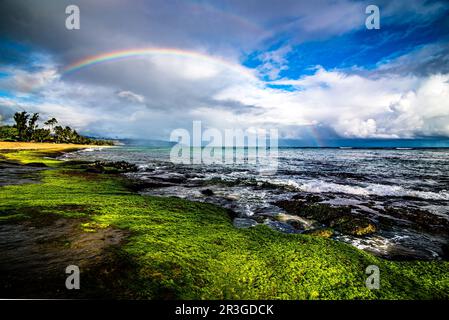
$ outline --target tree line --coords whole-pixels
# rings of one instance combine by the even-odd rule
[[[68,143],[77,144],[110,145],[114,142],[107,140],[101,140],[89,138],[81,135],[75,130],[68,126],[62,127],[54,117],[44,122],[44,127],[40,128],[38,122],[40,117],[39,113],[30,114],[25,111],[21,112],[16,112],[13,117],[15,124],[11,126],[0,126],[0,140],[7,141],[36,142]]]

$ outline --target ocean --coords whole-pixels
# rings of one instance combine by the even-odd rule
[[[170,161],[170,148],[120,146],[112,148],[82,150],[65,155],[64,158],[82,160],[126,161],[137,165],[139,171],[127,173],[130,178],[145,182],[147,186],[140,193],[157,196],[172,196],[219,205],[233,213],[233,222],[236,228],[250,227],[259,224],[264,224],[271,228],[283,233],[308,233],[326,228],[334,229],[332,238],[389,259],[446,259],[448,255],[449,223],[449,149],[363,149],[319,148],[279,148],[276,173],[263,176],[256,164],[224,164],[197,165],[175,164]],[[374,225],[375,229],[368,227],[359,235],[352,226],[355,222]],[[325,210],[322,216],[317,216],[316,209]],[[336,211],[328,215],[328,209]]]

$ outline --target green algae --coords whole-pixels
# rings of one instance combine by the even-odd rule
[[[396,262],[384,260],[346,244],[329,239],[307,235],[289,235],[274,231],[263,225],[247,229],[235,229],[226,210],[210,204],[197,203],[175,198],[144,196],[133,193],[127,186],[127,181],[119,175],[108,175],[86,171],[82,166],[68,165],[51,158],[44,158],[49,154],[34,151],[5,153],[7,159],[25,163],[36,162],[45,163],[51,170],[40,171],[42,183],[0,187],[0,219],[7,220],[15,216],[20,220],[28,217],[29,208],[38,208],[34,214],[56,214],[80,220],[80,227],[86,232],[109,226],[129,230],[131,235],[120,249],[124,259],[129,259],[133,268],[127,271],[130,275],[116,281],[124,282],[132,297],[147,299],[449,299],[449,263],[444,261],[418,261]],[[377,265],[380,270],[380,290],[369,290],[364,282],[368,276],[364,271],[368,265]]]

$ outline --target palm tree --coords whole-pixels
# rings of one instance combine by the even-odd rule
[[[39,118],[39,113],[35,113],[29,118],[28,125],[26,132],[27,141],[31,141],[33,138],[34,133],[37,129],[38,127],[37,122]]]
[[[14,126],[17,129],[18,133],[19,141],[24,141],[26,137],[27,129],[27,123],[29,116],[26,111],[22,111],[24,112],[16,112],[14,115],[14,121],[16,122]]]
[[[50,129],[52,132],[54,127],[58,122],[54,117],[50,119],[45,122],[44,125],[50,127]]]
[[[63,142],[63,138],[64,138],[63,134],[64,130],[62,126],[56,126],[54,129],[55,142],[59,143]]]
[[[0,133],[0,138],[6,136],[17,141],[31,141],[31,140],[39,142],[52,141],[59,143],[93,144],[102,145],[106,144],[110,145],[113,142],[101,140],[95,140],[82,136],[75,130],[67,126],[65,127],[60,126],[55,118],[51,118],[44,123],[44,125],[50,128],[38,128],[39,113],[29,114],[25,111],[21,112],[18,112],[14,114],[15,125],[13,126],[14,130],[6,132],[4,128]],[[17,134],[18,139],[15,138]]]

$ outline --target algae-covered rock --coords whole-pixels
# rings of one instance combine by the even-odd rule
[[[335,222],[333,222],[335,229],[343,233],[352,235],[357,236],[363,236],[375,233],[377,229],[374,223],[372,223],[368,218],[350,217],[347,216],[342,219],[339,219]]]
[[[329,238],[333,236],[334,235],[334,231],[332,229],[328,228],[324,228],[320,229],[317,229],[306,232],[304,233],[306,234],[314,236],[316,236],[324,238]]]
[[[317,203],[313,204],[308,204],[300,200],[282,200],[275,203],[275,204],[283,209],[287,212],[291,214],[297,215],[324,223],[328,223],[342,216],[351,214],[351,208],[344,206],[337,207],[326,204],[321,204]]]
[[[363,236],[375,233],[377,229],[374,223],[368,218],[360,216],[355,216],[352,212],[351,207],[345,206],[337,206],[339,207],[321,203],[307,204],[299,200],[282,200],[275,204],[287,211],[288,213],[297,215],[317,221],[327,226],[346,234],[357,236]]]
[[[390,227],[388,226],[401,224],[409,228],[419,231],[429,232],[433,234],[438,234],[446,236],[449,234],[449,221],[445,218],[429,212],[420,209],[406,208],[400,208],[386,207],[380,212],[385,215],[378,218],[381,226]]]
[[[88,172],[103,173],[110,174],[114,174],[130,172],[134,172],[138,171],[138,167],[134,164],[129,163],[125,161],[112,162],[102,161],[95,161],[95,162],[89,165]]]

